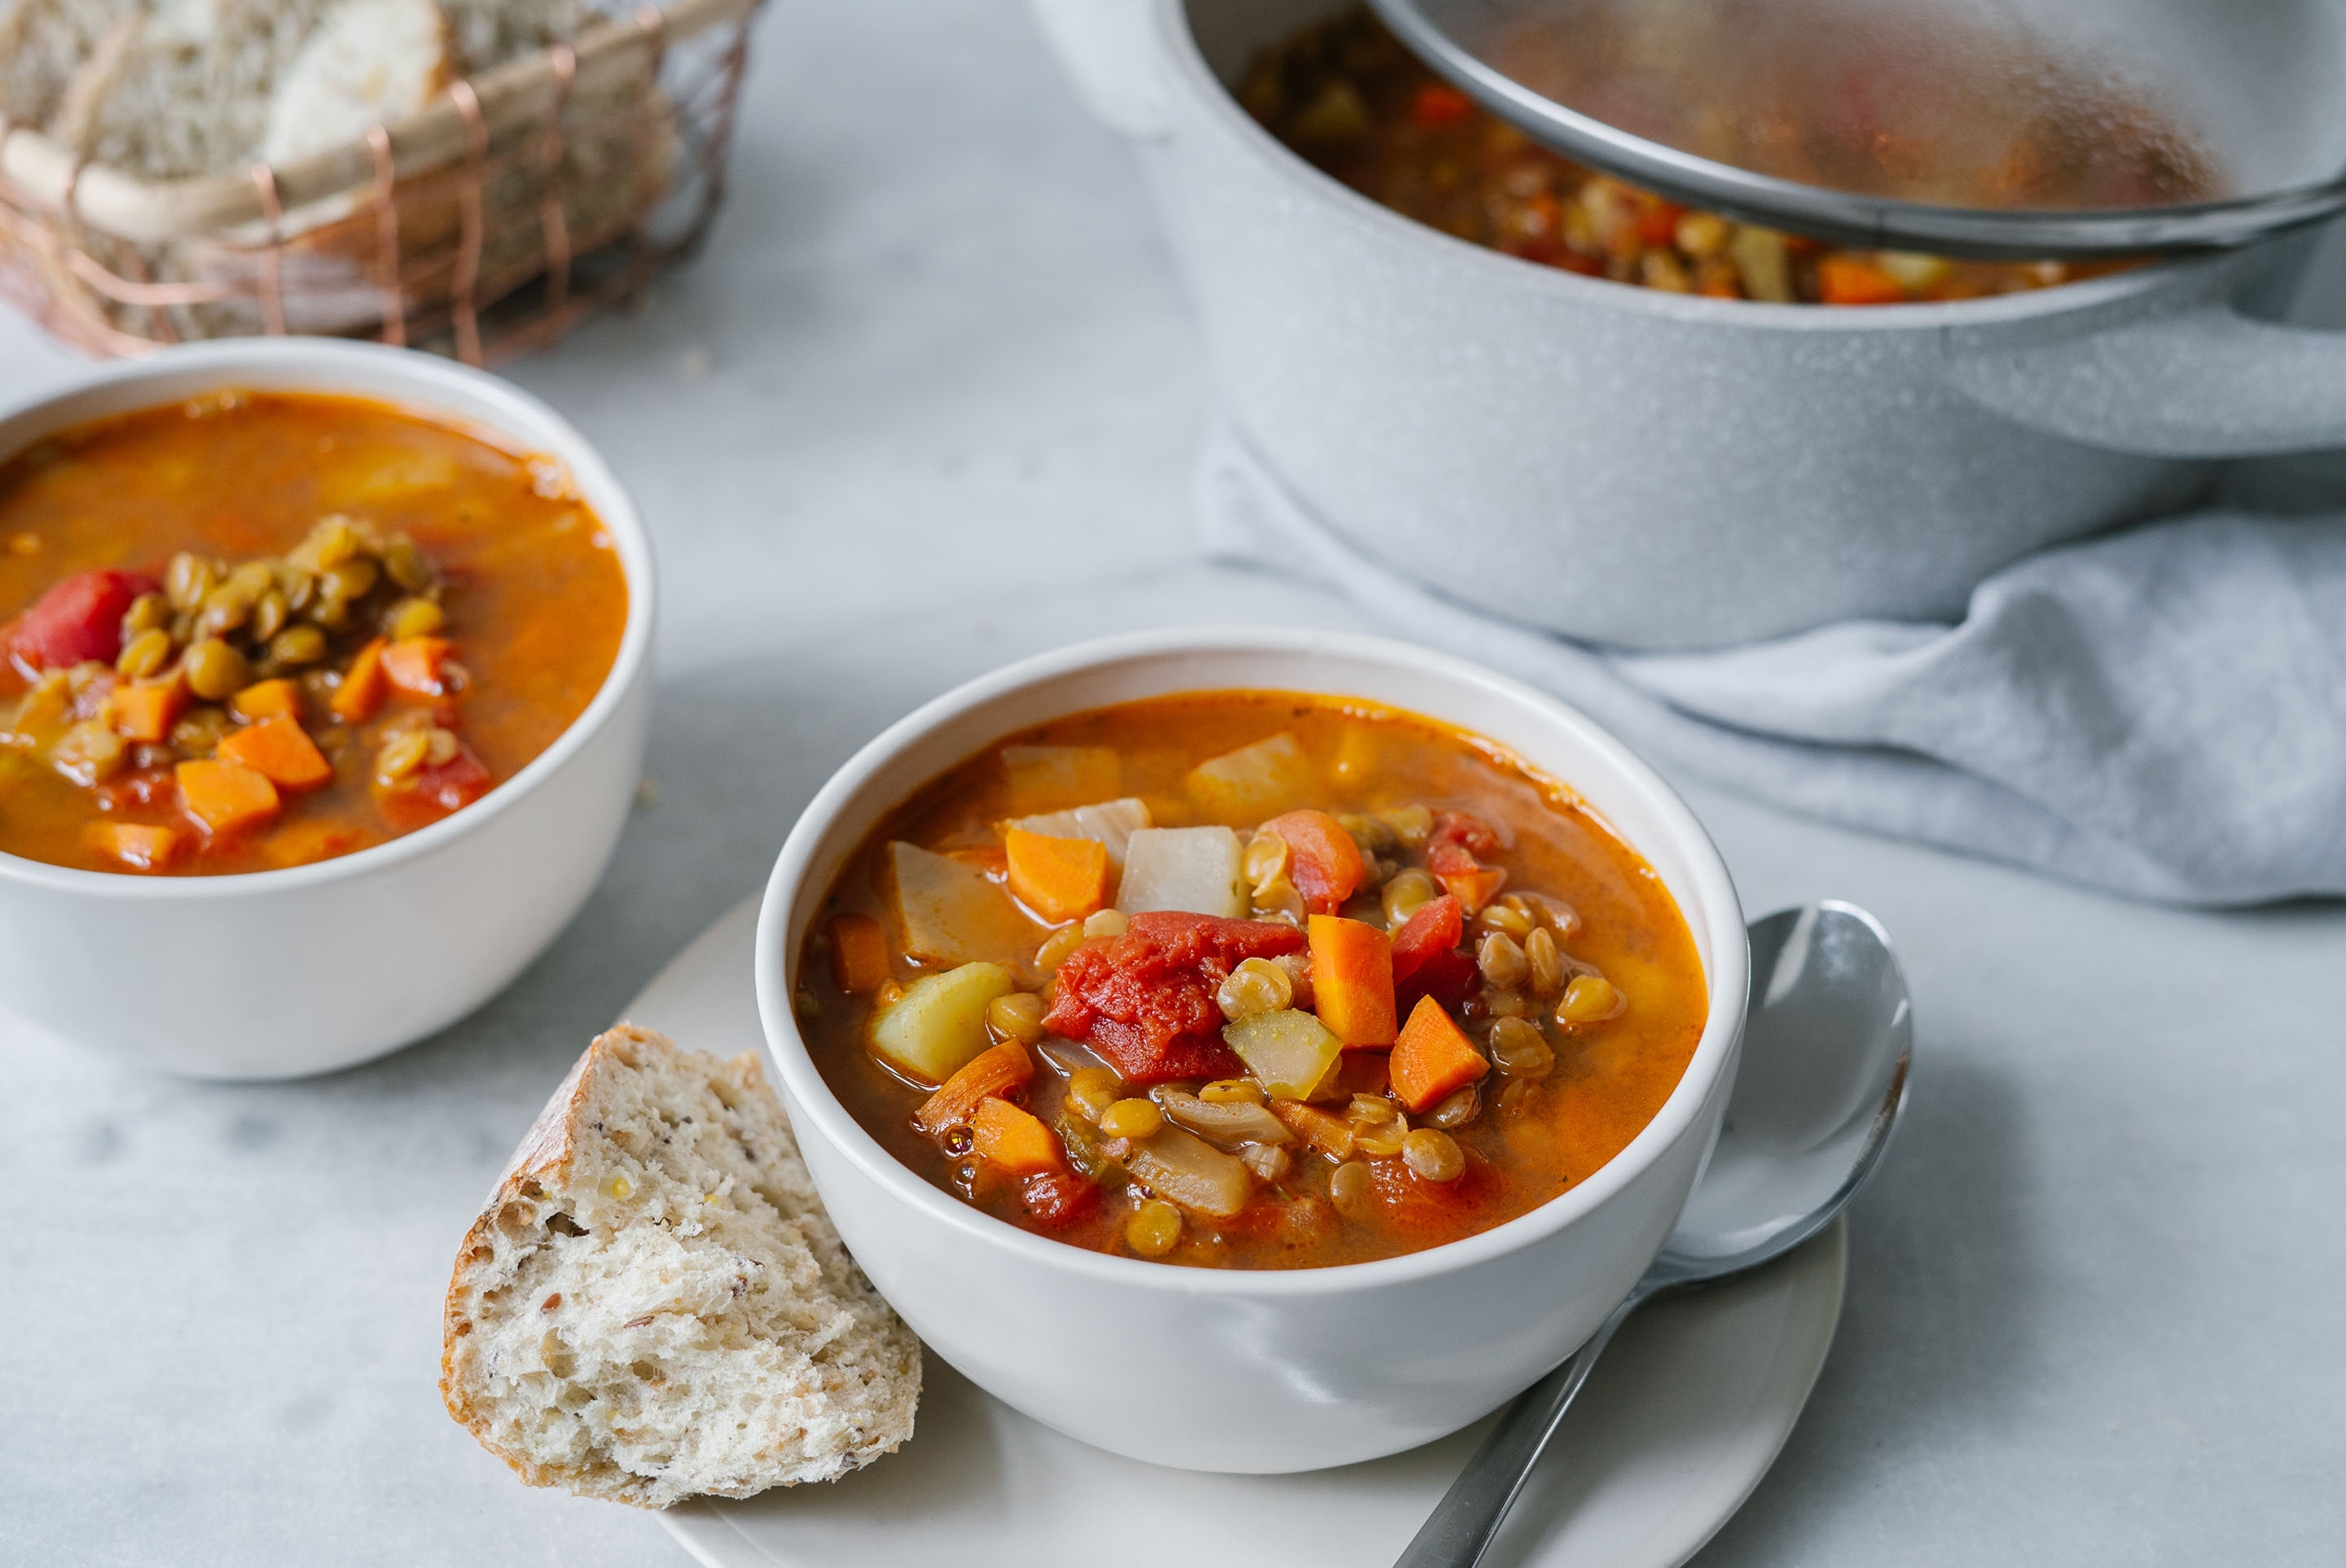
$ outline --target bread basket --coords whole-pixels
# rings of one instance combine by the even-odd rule
[[[40,130],[0,123],[0,288],[59,339],[95,355],[128,355],[193,339],[287,333],[339,334],[441,350],[474,365],[546,346],[587,313],[633,295],[699,245],[717,209],[756,0],[675,0],[595,22],[573,38],[452,84],[420,111],[278,168],[257,161],[238,174],[156,182],[85,158]]]

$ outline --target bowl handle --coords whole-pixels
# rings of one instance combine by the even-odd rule
[[[2276,324],[2249,317],[2220,298],[2129,324],[2032,345],[1990,347],[1951,342],[1950,380],[1973,400],[2024,423],[2096,446],[2145,455],[2182,458],[2232,457],[2346,446],[2346,333]]]
[[[1161,0],[1030,0],[1031,11],[1087,108],[1109,127],[1135,139],[1158,139],[1170,133],[1172,119],[1170,92],[1157,28]]]

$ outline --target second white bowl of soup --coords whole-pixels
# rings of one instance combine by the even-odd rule
[[[0,528],[16,541],[0,565],[10,667],[0,676],[0,1003],[66,1040],[134,1065],[209,1077],[279,1078],[332,1070],[382,1054],[451,1023],[511,982],[584,903],[616,846],[639,777],[648,717],[654,587],[649,545],[627,491],[582,436],[545,404],[495,377],[428,355],[358,343],[299,339],[194,345],[101,370],[0,418]]]
[[[1675,794],[1620,744],[1566,706],[1476,667],[1373,638],[1245,630],[1146,634],[1033,659],[938,698],[875,738],[819,793],[782,849],[761,910],[756,978],[770,1048],[811,1174],[857,1262],[933,1349],[1003,1400],[1082,1441],[1157,1463],[1224,1471],[1286,1471],[1348,1463],[1429,1441],[1499,1405],[1568,1354],[1631,1287],[1669,1230],[1717,1133],[1740,1039],[1749,957],[1739,903],[1713,845]],[[1277,996],[1230,990],[1249,954]],[[1242,1030],[1275,1016],[1284,1055]]]

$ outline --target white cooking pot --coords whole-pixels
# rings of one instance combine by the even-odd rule
[[[1093,110],[1141,146],[1158,204],[1206,329],[1220,393],[1242,437],[1301,503],[1379,557],[1467,601],[1578,636],[1635,647],[1700,647],[1760,638],[1851,616],[1952,617],[1979,579],[2029,551],[2187,504],[2224,457],[2346,443],[2346,343],[2242,313],[2276,310],[2296,289],[2311,240],[2300,238],[2030,293],[1946,304],[1838,309],[1686,297],[1585,278],[1480,249],[1383,209],[1314,169],[1255,124],[1229,94],[1250,57],[1344,0],[1034,0],[1046,30]]]

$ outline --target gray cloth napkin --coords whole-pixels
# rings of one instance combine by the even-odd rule
[[[1737,649],[1665,655],[1609,651],[1487,616],[1433,592],[1339,538],[1301,506],[1226,427],[1210,433],[1197,476],[1208,553],[1219,558],[1314,579],[1339,589],[1406,636],[1504,670],[1568,699],[1662,765],[1812,817],[1996,859],[2129,896],[2189,904],[2237,905],[2300,895],[2346,895],[2346,511],[2289,516],[2214,509],[2040,553],[1982,583],[1959,625],[1855,621]]]

